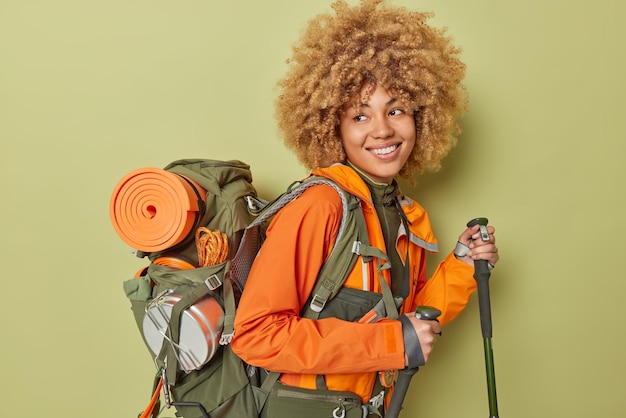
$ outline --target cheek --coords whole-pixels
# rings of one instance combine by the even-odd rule
[[[352,121],[345,118],[341,118],[339,122],[338,129],[339,134],[342,139],[345,137],[350,137],[351,133],[354,129],[352,122],[351,124]]]
[[[408,141],[410,145],[411,150],[415,145],[417,142],[417,131],[416,127],[414,123],[411,123],[411,125],[407,127],[407,138],[412,138]]]
[[[415,144],[417,135],[415,127],[415,125],[411,123],[412,124],[405,124],[398,128],[397,132],[404,138],[406,143],[411,145],[412,146]]]
[[[413,138],[410,142],[409,140],[410,149],[413,149],[415,146],[417,142],[417,139],[415,134],[411,137]]]
[[[341,143],[344,149],[348,149],[358,145],[360,136],[357,130],[351,127],[342,126],[340,125],[339,133],[340,137]]]

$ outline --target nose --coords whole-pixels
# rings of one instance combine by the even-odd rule
[[[372,137],[379,139],[384,139],[393,136],[394,132],[393,128],[389,122],[386,118],[382,117],[383,118],[377,118],[375,119],[372,131]]]

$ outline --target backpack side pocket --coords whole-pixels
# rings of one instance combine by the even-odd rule
[[[229,346],[223,346],[212,360],[203,368],[182,376],[177,384],[171,388],[176,407],[180,414],[186,418],[200,418],[199,410],[194,404],[199,402],[212,418],[236,417],[241,418],[258,418],[253,390],[248,377],[245,363],[234,354]],[[177,403],[182,401],[183,405]]]
[[[152,283],[148,276],[144,275],[123,282],[124,291],[131,304],[131,309],[140,333],[147,348],[149,348],[142,331],[146,305],[152,300]]]

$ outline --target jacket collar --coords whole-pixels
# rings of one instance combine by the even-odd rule
[[[431,252],[438,252],[437,240],[432,230],[431,224],[427,213],[421,205],[407,196],[400,195],[399,200],[402,208],[410,222],[409,229],[412,236],[410,240]],[[372,205],[372,200],[369,188],[364,181],[354,169],[344,164],[335,164],[328,167],[315,169],[312,174],[322,176],[332,180],[344,189],[355,195],[367,205]]]
[[[346,165],[337,163],[325,168],[319,168],[314,170],[312,174],[329,178],[339,185],[339,186],[353,194],[363,201],[370,203],[371,201],[371,197],[369,189],[363,179],[350,167]]]

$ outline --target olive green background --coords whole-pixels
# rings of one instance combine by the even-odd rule
[[[0,314],[1,368],[0,415],[10,417],[135,417],[148,401],[154,368],[134,323],[120,284],[144,265],[116,235],[109,220],[109,200],[114,186],[128,171],[147,166],[162,167],[176,158],[242,159],[253,167],[256,186],[269,199],[306,173],[278,139],[272,109],[276,82],[283,73],[290,48],[310,16],[330,9],[330,0],[303,1],[119,0],[0,0],[0,249],[2,268]],[[437,12],[432,24],[446,27],[464,51],[472,110],[460,121],[465,131],[440,172],[419,177],[417,186],[404,189],[428,209],[444,253],[450,251],[468,219],[485,215],[496,228],[502,258],[491,278],[495,361],[500,417],[511,418],[626,416],[626,338],[623,321],[625,208],[624,125],[626,6],[617,0],[577,1],[553,0],[506,1],[486,0],[399,0],[395,3]],[[403,417],[476,418],[488,416],[483,350],[475,298],[464,313],[446,328],[428,365],[417,375],[411,387]],[[432,257],[433,267],[444,254]]]

